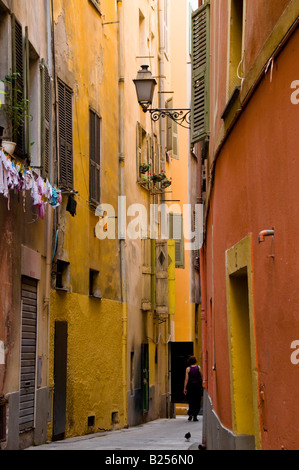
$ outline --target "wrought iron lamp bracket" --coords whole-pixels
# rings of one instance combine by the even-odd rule
[[[145,113],[148,112],[151,114],[151,119],[155,122],[162,118],[169,118],[181,126],[187,129],[191,129],[191,109],[172,109],[168,108],[164,109],[154,109],[143,106],[143,110]]]

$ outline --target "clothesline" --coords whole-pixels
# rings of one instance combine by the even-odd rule
[[[10,156],[0,147],[0,194],[1,194],[8,199],[8,210],[10,210],[10,191],[15,190],[23,193],[23,207],[25,212],[25,205],[26,191],[30,191],[31,198],[33,199],[33,206],[37,206],[39,210],[39,215],[42,220],[45,216],[45,207],[48,203],[53,208],[60,206],[62,199],[61,191],[57,186],[50,183],[48,179],[44,179],[40,176],[34,173],[31,168],[13,161]]]

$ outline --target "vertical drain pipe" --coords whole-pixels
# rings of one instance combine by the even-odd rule
[[[123,4],[122,0],[117,0],[118,28],[118,77],[119,111],[119,193],[119,197],[125,197],[125,189],[124,172],[125,168],[124,145],[124,70],[123,41]],[[126,240],[121,235],[119,240],[120,248],[121,293],[122,311],[122,379],[123,395],[124,417],[124,426],[126,427],[128,423],[127,398],[127,306],[126,283],[125,254],[125,244]],[[124,210],[123,205],[119,206],[119,210]],[[119,213],[119,220],[121,218]]]

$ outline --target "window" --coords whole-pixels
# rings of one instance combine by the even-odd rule
[[[244,0],[231,0],[230,26],[229,31],[230,31],[229,54],[229,68],[228,72],[229,76],[228,83],[228,98],[232,95],[236,87],[240,86],[241,82],[242,66],[243,57],[244,31],[243,23],[244,25]]]
[[[73,119],[72,104],[73,92],[67,85],[60,80],[58,80],[58,122],[59,144],[59,161],[60,175],[59,182],[60,186],[66,189],[73,189]]]
[[[191,131],[191,136],[192,144],[206,139],[209,134],[209,95],[210,45],[210,34],[209,30],[210,22],[210,4],[204,4],[192,14],[192,108]]]
[[[170,152],[171,157],[177,159],[179,158],[178,153],[178,124],[173,120],[169,117],[167,117],[167,151]],[[166,109],[173,109],[173,100],[172,98],[167,101],[165,105]]]
[[[98,298],[100,299],[101,298],[100,293],[100,288],[99,283],[100,275],[99,271],[98,271],[91,269],[90,268],[89,277],[89,296]]]
[[[89,122],[90,128],[89,143],[90,151],[89,149],[90,173],[90,202],[95,205],[98,205],[100,202],[100,175],[101,153],[101,118],[94,111],[90,109],[89,114]]]
[[[57,260],[56,284],[56,290],[70,291],[70,264],[67,262],[61,260]]]
[[[184,269],[185,267],[184,239],[183,222],[183,218],[182,214],[169,213],[169,238],[175,240],[175,267]]]
[[[137,182],[141,182],[144,176],[148,175],[148,171],[153,173],[153,167],[151,145],[151,138],[142,127],[138,121],[137,126],[137,141],[136,145],[137,147],[136,151],[137,155],[136,157],[137,163]],[[141,172],[146,170],[142,170],[141,166],[145,166],[149,168],[144,174]]]

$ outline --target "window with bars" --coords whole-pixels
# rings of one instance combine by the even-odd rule
[[[89,111],[89,123],[90,127],[89,140],[89,145],[90,149],[89,151],[90,173],[89,182],[90,180],[90,202],[94,205],[98,205],[100,202],[100,185],[101,177],[100,179],[101,159],[101,117],[94,111],[91,108]]]
[[[59,170],[60,168],[59,182],[60,186],[65,189],[73,190],[73,106],[72,102],[73,98],[73,92],[65,83],[58,79],[58,123],[59,145]]]
[[[207,3],[203,5],[192,14],[192,111],[191,134],[192,144],[204,140],[209,134],[209,82],[210,60],[210,4]]]

